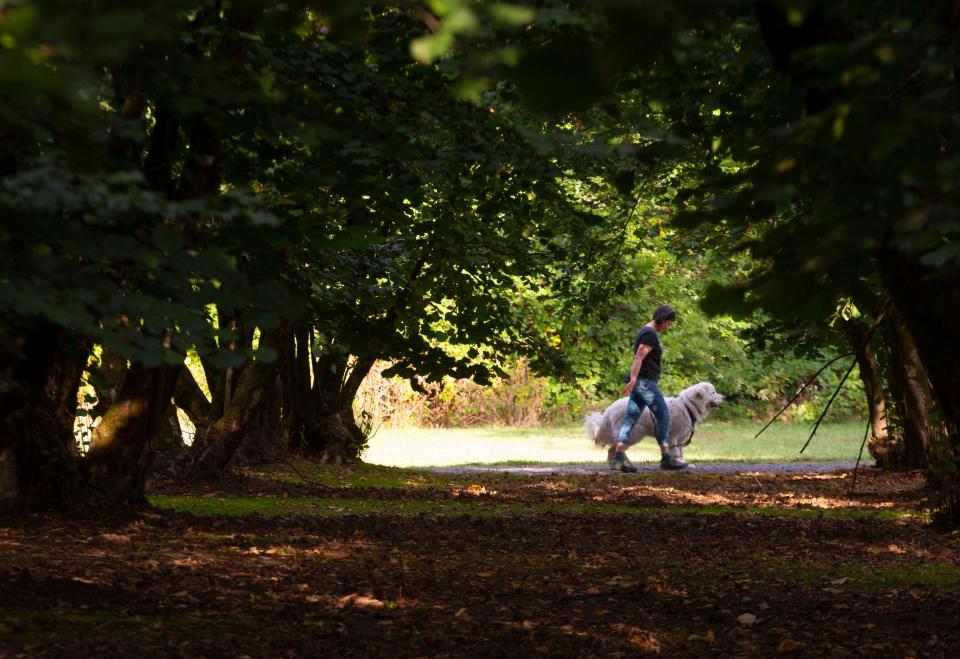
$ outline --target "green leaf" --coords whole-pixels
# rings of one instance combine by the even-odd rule
[[[518,26],[530,24],[536,19],[536,9],[511,3],[495,3],[488,8],[491,17],[498,23],[511,26]]]

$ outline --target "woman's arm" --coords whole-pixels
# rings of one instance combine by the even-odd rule
[[[644,357],[652,350],[652,346],[644,344],[640,344],[636,353],[631,370],[630,379],[624,390],[624,395],[629,395],[635,385]]]

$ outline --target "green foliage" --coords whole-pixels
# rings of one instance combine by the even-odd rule
[[[211,307],[252,326],[274,326],[280,317],[311,322],[321,331],[313,354],[391,357],[397,373],[487,379],[496,352],[535,352],[538,348],[511,313],[506,282],[540,272],[556,254],[542,249],[544,238],[577,234],[581,215],[567,211],[554,160],[532,148],[522,130],[541,135],[541,127],[501,108],[495,93],[476,105],[455,98],[458,57],[446,57],[441,67],[410,61],[409,45],[423,27],[416,13],[332,3],[322,15],[305,3],[273,7],[152,4],[85,13],[53,1],[18,3],[4,16],[3,72],[16,78],[0,104],[1,134],[11,147],[0,168],[0,210],[5,216],[0,238],[0,310],[11,327],[49,322],[147,365],[182,360],[189,351],[218,368],[237,365],[244,355],[218,349],[238,337],[210,314]],[[512,30],[530,11],[507,5],[490,6],[491,20]],[[470,11],[452,4],[443,16],[455,31],[466,30]],[[455,357],[443,344],[474,348]]]
[[[88,12],[59,2],[20,2],[5,12],[0,70],[17,78],[0,101],[0,135],[4,145],[0,177],[0,211],[5,219],[0,235],[0,310],[5,320],[2,341],[11,345],[13,328],[49,322],[148,366],[180,361],[192,345],[203,355],[226,336],[207,316],[209,304],[247,310],[255,323],[270,325],[281,314],[291,314],[290,303],[278,281],[257,281],[242,263],[266,256],[253,241],[241,251],[231,237],[236,232],[252,239],[276,221],[253,196],[237,190],[200,189],[196,180],[212,155],[198,154],[201,116],[218,123],[239,105],[256,103],[259,94],[239,91],[245,84],[244,66],[227,58],[194,58],[186,53],[216,55],[223,40],[236,36],[236,30],[221,20],[203,24],[203,12],[190,3],[157,3],[131,8],[116,6]],[[160,130],[169,130],[172,121],[172,149],[162,149]],[[164,61],[180,63],[164,70]]]

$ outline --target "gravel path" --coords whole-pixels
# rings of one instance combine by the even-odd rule
[[[857,463],[853,461],[832,461],[828,462],[749,463],[733,462],[714,462],[689,465],[689,470],[699,473],[782,473],[786,474],[809,473],[820,473],[853,469]],[[477,473],[503,473],[537,475],[562,474],[608,474],[616,476],[620,474],[609,469],[606,463],[588,463],[536,465],[428,467],[423,469],[440,473],[462,474]],[[659,464],[634,462],[640,473],[647,472],[660,471]],[[860,468],[870,467],[873,463],[861,463]]]

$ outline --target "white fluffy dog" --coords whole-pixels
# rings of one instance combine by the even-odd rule
[[[683,447],[691,437],[697,424],[705,418],[711,409],[719,406],[724,399],[709,382],[700,382],[680,392],[677,397],[665,397],[670,415],[669,441],[671,454],[679,460],[683,460]],[[585,426],[589,436],[597,446],[609,446],[608,455],[608,463],[612,469],[618,469],[619,465],[614,460],[616,438],[627,408],[628,398],[623,397],[613,403],[602,413],[592,413],[585,418]],[[651,409],[645,408],[640,418],[634,426],[626,443],[627,449],[645,437],[655,437],[655,421]]]

